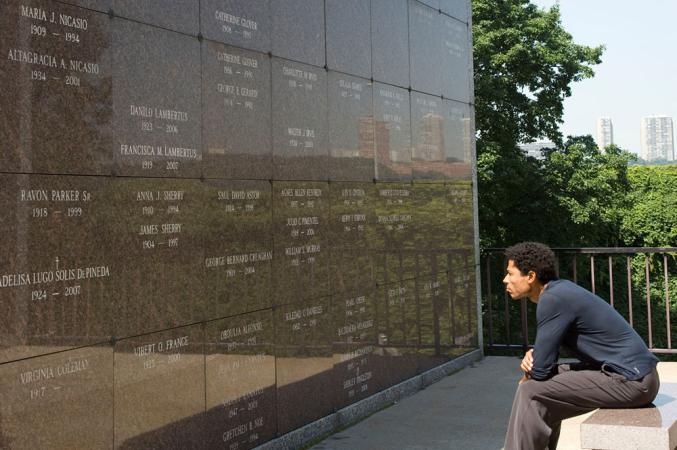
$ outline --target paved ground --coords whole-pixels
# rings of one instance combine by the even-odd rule
[[[515,388],[520,375],[519,359],[514,357],[489,357],[460,371],[343,431],[333,435],[313,447],[312,450],[435,450],[439,449],[484,450],[500,450],[502,446]],[[562,428],[558,450],[580,450],[579,426],[587,415],[564,421]],[[662,382],[677,382],[677,363],[663,363],[658,365]]]

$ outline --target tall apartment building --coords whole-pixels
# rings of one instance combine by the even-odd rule
[[[671,117],[665,116],[652,116],[642,118],[641,123],[641,157],[645,160],[650,161],[660,159],[671,161],[675,161],[673,125],[673,121]]]
[[[613,127],[611,118],[607,117],[602,117],[597,119],[596,134],[596,142],[599,149],[603,149],[608,146],[613,144]]]

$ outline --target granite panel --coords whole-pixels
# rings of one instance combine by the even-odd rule
[[[412,184],[398,183],[377,183],[376,188],[376,202],[375,207],[377,248],[391,251],[395,249],[413,248],[412,238],[414,234],[415,226],[414,220],[415,206],[417,202],[415,198],[417,192]]]
[[[114,146],[116,173],[120,175],[174,177],[199,177],[201,173],[202,150],[201,146],[200,43],[195,38],[122,19],[114,19],[114,58],[113,99],[116,142]]]
[[[109,18],[104,14],[50,1],[26,0],[7,0],[0,3],[0,50],[4,56],[0,62],[0,83],[2,94],[0,98],[0,172],[80,174],[109,174],[111,169],[112,116],[111,35]]]
[[[409,65],[409,45],[408,4],[407,0],[372,0],[371,7],[372,70],[373,79],[406,88],[410,88]]]
[[[269,0],[251,0],[244,2],[237,0],[200,0],[201,26],[201,32],[205,38],[245,48],[267,53],[271,51],[271,20]]]
[[[411,130],[409,94],[406,90],[379,83],[374,83],[374,139],[375,143],[376,171],[375,180],[407,181],[411,179]]]
[[[436,9],[440,10],[440,1],[442,0],[417,0],[417,1],[430,7]]]
[[[401,280],[406,280],[416,278],[417,268],[417,252],[414,250],[375,250],[375,267],[376,285],[381,286]]]
[[[272,62],[273,152],[274,178],[284,180],[327,180],[328,176],[327,162],[328,158],[327,139],[327,75],[326,70],[273,57]]]
[[[113,352],[109,345],[78,349],[0,365],[0,448],[29,449],[54,448],[63,449],[88,448],[110,448],[113,436]]]
[[[448,134],[446,128],[447,113],[446,105],[441,98],[419,93],[412,92],[411,97],[412,109],[411,113],[412,129],[412,176],[417,181],[439,181],[450,177],[449,166],[446,160],[447,149],[446,134]]]
[[[117,341],[115,345],[114,364],[114,389],[115,403],[114,448],[174,448],[191,449],[204,448],[205,379],[203,346],[204,334],[202,325],[195,325]]]
[[[447,196],[447,208],[449,220],[449,226],[454,232],[449,234],[447,240],[447,244],[449,248],[465,249],[470,250],[474,248],[473,200],[472,185],[470,181],[460,181],[455,183],[450,183],[447,187],[448,191]]]
[[[333,412],[338,385],[333,370],[332,340],[335,331],[332,325],[330,302],[328,297],[283,306],[275,309],[277,396],[278,420],[278,434],[283,434]],[[299,399],[307,399],[303,404],[299,406]]]
[[[0,246],[0,298],[2,305],[0,316],[0,362],[8,361],[105,341],[111,337],[112,327],[114,290],[120,280],[119,266],[111,251],[110,236],[103,223],[113,212],[110,206],[112,195],[107,178],[39,175],[17,175],[1,174],[0,179],[0,233],[3,237]]]
[[[163,0],[114,0],[114,11],[116,15],[144,23],[196,36],[199,31],[199,0],[173,0],[170,2]]]
[[[449,206],[446,197],[448,193],[448,186],[442,183],[420,183],[411,188],[414,193],[412,209],[411,230],[411,244],[418,252],[435,250],[445,247],[449,236],[457,232],[450,227],[449,212]]]
[[[272,261],[273,252],[272,229],[272,203],[271,186],[268,181],[221,181],[211,180],[205,182],[206,196],[202,203],[210,213],[201,215],[202,226],[205,228],[203,244],[204,251],[205,283],[207,306],[204,317],[217,318],[271,307]]]
[[[66,3],[98,11],[108,13],[112,7],[113,0],[57,0],[63,3]]]
[[[468,23],[470,19],[470,2],[463,0],[439,0],[440,5],[440,9],[445,13],[451,16],[464,22]]]
[[[465,102],[470,102],[471,53],[471,38],[468,24],[445,15],[440,15],[442,25],[441,29],[442,35],[442,57],[438,63],[442,81],[442,93],[444,97]]]
[[[448,264],[450,268],[448,274],[450,305],[452,345],[466,350],[476,348],[478,344],[477,327],[477,309],[476,282],[474,260],[474,249],[460,250],[448,255],[449,260]]]
[[[321,67],[325,66],[325,12],[323,0],[285,0],[284,2],[272,1],[270,5],[273,32],[272,47],[272,54],[276,56],[306,63]]]
[[[202,117],[202,137],[204,146],[203,161],[203,176],[211,178],[248,179],[270,179],[272,175],[271,110],[270,58],[266,55],[243,50],[204,40],[202,47],[202,92],[203,96]]]
[[[329,69],[352,74],[367,78],[371,78],[371,33],[370,0],[326,0],[325,4],[326,12],[326,49],[327,65]]]
[[[333,368],[338,384],[337,408],[342,408],[375,393],[379,389],[376,381],[377,375],[375,371],[375,355],[377,347],[376,330],[376,316],[375,293],[374,289],[358,290],[338,290],[333,291],[332,304],[332,312],[335,330],[333,350],[336,360]]]
[[[446,272],[439,272],[418,277],[416,283],[417,300],[420,313],[419,325],[421,338],[419,349],[419,371],[423,372],[448,361],[466,352],[467,348],[453,344],[455,338],[452,325],[454,321],[449,294],[448,277]]]
[[[438,96],[443,93],[442,76],[440,65],[442,58],[442,20],[439,11],[424,5],[415,0],[409,0],[410,59],[411,85],[413,89]]]
[[[448,179],[461,179],[470,181],[472,177],[472,163],[474,160],[473,149],[474,127],[470,105],[450,100],[444,100],[446,113],[445,128],[445,146],[448,175]]]
[[[331,217],[330,222],[330,241],[333,248],[356,248],[362,250],[378,247],[375,243],[375,233],[374,226],[376,218],[375,214],[376,192],[374,183],[354,182],[333,182],[329,184]]]
[[[372,291],[375,286],[375,258],[373,253],[366,249],[338,247],[332,247],[331,256],[331,266],[330,268],[332,293],[359,292]]]
[[[273,237],[274,247],[273,270],[274,304],[290,303],[300,299],[325,297],[329,294],[329,275],[328,271],[330,255],[328,244],[329,190],[327,183],[315,182],[281,182],[273,182]]]
[[[273,352],[273,315],[271,310],[267,310],[207,323],[205,331],[206,375],[206,392],[207,410],[205,444],[206,448],[226,448],[249,449],[275,437],[276,431],[275,360]]]
[[[413,376],[417,373],[417,348],[419,340],[418,321],[418,313],[415,294],[415,281],[410,279],[405,281],[388,284],[377,289],[377,309],[376,313],[378,346],[375,352],[375,360],[374,369],[377,374],[376,380],[380,389],[384,389]]]
[[[355,180],[370,181],[374,179],[374,137],[375,123],[372,105],[372,83],[367,80],[334,72],[329,72],[328,80],[329,132],[330,161],[329,174],[331,180]]]
[[[120,268],[120,282],[116,290],[117,298],[115,302],[117,308],[115,332],[116,336],[123,337],[188,324],[204,319],[206,309],[204,291],[205,259],[202,245],[204,229],[202,211],[204,188],[198,180],[177,180],[117,178],[115,189],[115,211],[107,225],[115,238],[117,261]]]

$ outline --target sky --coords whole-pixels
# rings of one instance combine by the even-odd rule
[[[559,0],[563,27],[573,36],[574,42],[585,45],[594,46],[602,44],[606,47],[601,64],[594,67],[596,77],[572,84],[572,96],[564,101],[564,122],[560,129],[565,136],[590,134],[596,136],[596,118],[606,116],[612,119],[615,144],[636,153],[640,152],[640,121],[642,117],[653,115],[668,115],[677,121],[677,0]],[[557,0],[531,0],[539,7],[551,7]]]

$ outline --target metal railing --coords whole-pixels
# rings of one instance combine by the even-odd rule
[[[556,269],[559,277],[571,279],[604,299],[622,315],[645,340],[650,350],[655,353],[677,354],[677,350],[672,347],[671,313],[672,307],[670,292],[677,290],[677,247],[645,248],[610,248],[552,248],[557,257]],[[506,293],[502,283],[507,263],[503,248],[488,248],[481,251],[483,317],[485,344],[488,350],[509,349],[520,349],[524,351],[533,344],[535,336],[535,305],[528,304],[527,300],[514,301]],[[512,324],[519,320],[519,329]]]

